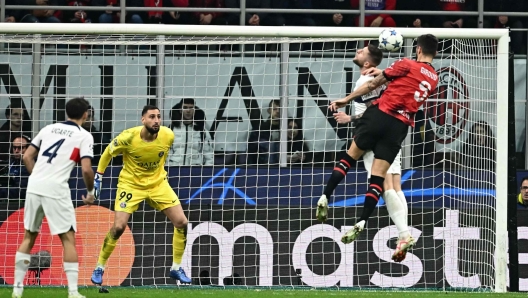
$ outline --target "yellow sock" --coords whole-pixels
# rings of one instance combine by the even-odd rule
[[[118,239],[114,239],[111,235],[110,231],[109,231],[106,236],[104,240],[104,242],[99,255],[98,262],[98,266],[100,266],[104,267],[106,264],[110,256],[114,250],[117,243]]]
[[[181,264],[186,244],[186,229],[184,228],[180,229],[178,228],[174,228],[173,241],[173,267],[178,265],[178,269]]]

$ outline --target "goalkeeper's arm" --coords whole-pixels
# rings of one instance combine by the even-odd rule
[[[110,152],[111,148],[110,150],[111,145],[108,145],[103,153],[100,158],[98,165],[97,170],[94,177],[94,188],[95,192],[94,194],[96,199],[99,199],[101,190],[102,177],[109,163],[113,156]]]
[[[110,152],[110,146],[112,145],[108,145],[101,156],[99,160],[98,166],[97,169],[97,173],[103,174],[105,171],[113,156],[112,155]]]

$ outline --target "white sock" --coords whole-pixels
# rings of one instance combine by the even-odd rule
[[[104,272],[105,266],[98,263],[97,264],[95,269],[99,269],[97,268],[103,269]]]
[[[30,262],[31,255],[26,253],[16,252],[15,259],[15,278],[13,287],[14,287],[13,291],[17,294],[22,294],[24,283],[24,279],[28,269]]]
[[[181,266],[182,265],[174,262],[172,264],[171,270],[178,270]]]
[[[403,191],[398,191],[397,194],[400,199],[402,205],[403,205],[405,212],[405,225],[408,226],[408,207],[405,195],[404,195]]]
[[[394,189],[390,189],[385,191],[383,196],[385,200],[389,214],[392,220],[396,226],[398,230],[399,234],[399,238],[403,238],[409,236],[408,226],[406,224],[405,209],[401,202],[399,197]]]
[[[66,274],[68,283],[68,292],[73,294],[78,292],[78,280],[79,266],[78,262],[64,262],[64,270]]]
[[[366,223],[365,220],[362,220],[360,221],[354,225],[360,228],[360,230],[363,230],[365,226]]]

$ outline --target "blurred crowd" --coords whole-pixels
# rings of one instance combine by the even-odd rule
[[[130,11],[126,13],[125,19],[126,23],[186,24],[215,25],[240,25],[240,13],[202,12],[180,12],[179,8],[188,7],[211,8],[240,8],[240,0],[6,0],[6,5],[37,5],[43,8],[38,10],[6,10],[5,22],[7,22],[98,23],[120,23],[120,11],[87,11],[82,8],[87,6],[120,7],[120,1],[126,1],[126,7],[148,7],[153,9],[145,12]],[[463,12],[477,11],[477,0],[365,0],[365,10],[378,10],[380,14],[366,14],[364,26],[381,27],[436,27],[459,28],[479,28],[478,16],[451,15],[437,16],[422,14],[419,11],[444,11]],[[245,13],[245,25],[252,26],[335,26],[356,27],[360,24],[358,15],[337,13],[321,14],[308,12],[304,14],[260,13]],[[351,10],[358,9],[360,0],[246,0],[246,8],[275,9],[298,9]],[[484,11],[505,12],[502,16],[486,16],[482,24],[484,28],[523,28],[528,23],[528,19],[507,16],[507,12],[524,12],[528,7],[527,1],[507,0],[484,0]],[[512,39],[515,53],[526,53],[526,44],[522,32],[512,32]],[[411,15],[393,15],[384,13],[385,10],[407,10],[416,11]],[[78,6],[80,10],[58,10],[46,9],[47,6]],[[174,8],[168,12],[157,11],[161,7]]]
[[[245,152],[215,152],[214,135],[206,124],[205,112],[198,106],[193,98],[183,98],[171,108],[169,126],[176,136],[167,160],[167,166],[244,166],[277,167],[282,163],[280,159],[281,141],[280,101],[278,99],[269,101],[267,109],[267,117],[247,131],[247,148]],[[434,145],[434,132],[422,114],[417,115],[416,125],[411,133],[412,159],[413,167],[493,170],[495,166],[495,153],[496,149],[495,138],[490,127],[486,122],[480,121],[471,125],[467,135],[454,152],[436,152]],[[0,128],[0,198],[24,198],[28,175],[21,158],[31,142],[31,121],[24,105],[15,101],[5,109],[6,122]],[[304,137],[301,119],[287,118],[287,123],[285,149],[286,157],[285,163],[289,167],[319,167],[332,166],[335,162],[337,154],[348,147],[347,143],[336,151],[317,151],[310,147]],[[94,110],[91,106],[89,116],[83,127],[94,136],[94,164],[98,163],[100,157],[106,147],[111,141],[111,135],[100,131],[94,126],[96,122]],[[112,164],[118,166],[122,164],[122,159],[114,158]],[[357,165],[362,168],[362,163]]]

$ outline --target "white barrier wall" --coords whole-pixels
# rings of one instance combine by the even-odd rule
[[[241,58],[233,57],[166,57],[164,79],[164,110],[165,124],[169,124],[169,109],[184,97],[195,98],[198,106],[205,111],[207,127],[215,131],[215,151],[245,151],[248,133],[251,129],[250,118],[255,118],[259,113],[250,116],[250,110],[257,108],[263,118],[268,118],[267,106],[270,100],[279,98],[280,74],[278,58],[260,57]],[[115,133],[139,123],[139,113],[148,98],[156,98],[155,78],[156,68],[155,57],[115,56],[69,56],[43,55],[41,67],[41,88],[44,101],[41,114],[41,126],[54,122],[53,111],[55,97],[69,98],[75,96],[84,96],[89,99],[96,110],[96,121],[101,121],[102,98],[113,99],[111,119],[104,118],[113,122],[103,129]],[[359,74],[351,59],[335,58],[291,58],[288,64],[289,100],[288,116],[303,117],[304,136],[311,150],[327,150],[341,147],[344,142],[336,137],[336,132],[323,112],[328,101],[343,97],[351,89]],[[435,69],[441,70],[439,87],[448,89],[441,101],[430,100],[426,107],[440,103],[444,106],[427,110],[431,125],[437,137],[436,149],[457,148],[460,140],[464,140],[471,124],[483,119],[495,130],[494,108],[495,86],[484,86],[479,78],[494,75],[482,73],[494,71],[493,60],[453,60],[445,59],[435,61]],[[31,107],[31,76],[32,70],[31,55],[0,55],[0,70],[1,82],[0,95],[0,112],[9,104],[9,98],[21,96],[26,106]],[[515,79],[517,107],[516,113],[518,148],[520,150],[525,118],[524,112],[525,88],[525,60],[516,60]],[[385,68],[394,59],[384,59],[380,67]],[[444,68],[450,65],[454,66],[450,69]]]

